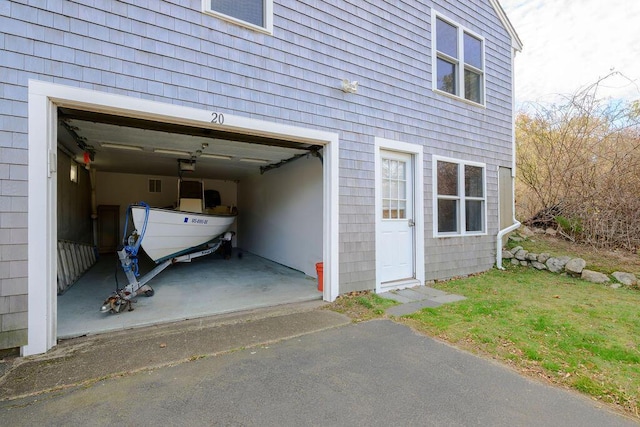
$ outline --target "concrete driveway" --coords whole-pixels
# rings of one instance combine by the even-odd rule
[[[297,333],[289,329],[286,337],[258,340],[249,346],[190,358],[102,380],[88,381],[60,390],[0,402],[0,418],[5,426],[36,425],[146,425],[298,426],[305,425],[330,426],[542,426],[613,426],[636,425],[633,420],[621,416],[582,396],[527,379],[504,367],[416,333],[404,326],[388,320],[378,320],[355,324],[336,319],[336,313],[313,309],[313,321],[322,330]],[[243,331],[238,337],[251,337],[251,322],[236,322]],[[212,329],[205,334],[213,342],[218,342],[217,331]],[[292,326],[284,314],[278,317],[279,324]],[[227,337],[234,337],[234,324],[225,331]],[[298,313],[295,321],[303,328],[303,314]],[[130,353],[140,359],[132,340]],[[330,317],[328,325],[323,325],[322,318],[325,314]],[[123,351],[122,359],[125,364],[129,355]],[[175,344],[167,337],[168,347]],[[131,366],[136,366],[136,360],[130,360]]]

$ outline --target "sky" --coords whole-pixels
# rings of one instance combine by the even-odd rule
[[[515,58],[515,77],[516,103],[518,107],[530,103],[549,103],[558,102],[558,94],[571,94],[593,83],[613,72],[620,73],[602,82],[598,94],[603,97],[630,100],[640,99],[640,0],[499,0],[525,47]]]

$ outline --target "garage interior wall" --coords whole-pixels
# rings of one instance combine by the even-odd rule
[[[70,178],[70,172],[72,161],[70,157],[61,150],[57,150],[57,169],[58,173],[57,188],[57,216],[58,220],[57,231],[58,240],[65,240],[80,243],[92,244],[91,195],[91,186],[89,173],[82,164],[77,164],[77,182],[72,182]]]
[[[96,197],[98,205],[118,205],[120,209],[120,228],[118,240],[122,237],[125,220],[126,211],[129,204],[142,201],[153,207],[175,207],[177,200],[178,178],[174,176],[153,176],[138,174],[131,174],[97,171],[96,176]],[[204,188],[216,190],[220,193],[222,205],[237,206],[237,184],[233,181],[204,179]],[[161,180],[161,192],[149,192],[149,179]],[[236,224],[229,229],[235,231]],[[197,178],[183,177],[186,179],[199,179]]]
[[[261,175],[242,180],[238,185],[238,246],[250,252],[303,272],[311,277],[317,277],[315,264],[323,260],[322,244],[323,230],[323,166],[318,158],[307,156]]]

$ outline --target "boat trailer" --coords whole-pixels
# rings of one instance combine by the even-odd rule
[[[213,253],[224,243],[229,243],[235,233],[232,231],[228,231],[209,242],[194,248],[193,251],[167,259],[161,262],[154,268],[139,279],[140,275],[138,265],[138,252],[146,230],[149,206],[141,203],[148,211],[140,235],[136,229],[125,239],[123,236],[123,245],[118,248],[117,252],[120,264],[129,282],[123,289],[116,289],[104,302],[100,310],[101,312],[118,313],[127,309],[133,311],[132,303],[136,302],[135,298],[143,294],[148,297],[153,297],[154,291],[147,283],[152,279],[171,265],[183,262],[189,262],[193,259]],[[126,236],[127,225],[125,223],[124,233]]]

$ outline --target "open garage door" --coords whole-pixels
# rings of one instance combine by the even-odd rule
[[[250,136],[64,108],[58,108],[58,169],[75,166],[75,181],[62,172],[58,176],[58,208],[58,241],[83,246],[88,244],[99,249],[97,263],[58,295],[58,338],[66,338],[112,330],[320,298],[315,279],[315,262],[322,262],[322,146],[308,144],[296,144],[283,140]],[[198,205],[198,212],[239,212],[228,229],[234,233],[230,250],[224,252],[181,242],[182,236],[171,236],[172,253],[189,254],[187,258],[170,255],[158,262],[151,251],[151,239],[165,238],[170,226],[164,224],[153,227],[149,223],[142,244],[143,251],[134,257],[139,270],[139,281],[149,280],[146,293],[140,294],[131,306],[139,309],[123,318],[114,318],[98,311],[107,297],[117,289],[124,289],[128,282],[111,241],[124,245],[135,227],[127,214],[129,205],[140,202],[163,209],[163,214],[188,218],[195,207],[186,207],[185,201]],[[64,268],[74,261],[61,253],[59,266]],[[201,240],[211,240],[227,230],[216,229],[210,237],[194,236]],[[126,311],[130,306],[121,300],[115,307]],[[204,222],[226,217],[207,216]],[[189,264],[169,261],[187,259]]]
[[[192,124],[184,117],[195,112],[189,109],[67,87],[62,100],[57,96],[41,96],[39,106],[30,117],[30,152],[39,148],[37,123],[42,124],[48,153],[55,151],[65,162],[57,161],[57,168],[51,168],[52,155],[46,160],[48,179],[55,178],[57,190],[35,175],[30,198],[44,196],[48,208],[40,217],[56,218],[55,225],[37,230],[38,213],[30,207],[30,261],[44,252],[32,244],[39,234],[47,236],[44,246],[48,249],[56,246],[57,240],[76,239],[102,249],[97,264],[89,270],[69,289],[57,294],[57,269],[48,267],[45,272],[29,269],[30,338],[23,354],[36,354],[52,347],[59,336],[68,337],[323,297],[331,301],[337,294],[337,282],[325,288],[324,294],[317,291],[315,263],[325,261],[325,283],[331,281],[331,269],[332,235],[337,246],[337,206],[327,206],[327,200],[337,200],[337,174],[327,167],[337,163],[337,153],[327,149],[337,137],[331,134],[227,116],[232,125],[222,126],[220,114],[214,127],[197,119]],[[215,192],[220,204],[238,209],[238,217],[231,230],[235,232],[231,259],[214,254],[185,265],[172,266],[149,282],[157,290],[152,298],[139,297],[135,312],[113,316],[99,312],[101,302],[116,286],[116,258],[107,248],[127,234],[124,230],[127,204],[141,201],[165,208],[173,208],[177,199],[177,182],[181,174],[183,179],[199,181]],[[82,192],[72,206],[63,206],[69,199],[67,188],[74,185]],[[140,258],[141,273],[154,267],[153,260]],[[117,107],[129,103],[136,104],[136,110],[124,112]],[[43,84],[44,92],[58,92],[59,86]],[[38,292],[48,295],[44,303],[34,296]],[[74,184],[67,169],[76,168]],[[179,163],[192,165],[191,170],[180,169]],[[90,226],[76,218],[86,218],[88,209]],[[30,169],[44,163],[30,160]],[[47,282],[38,289],[38,275]],[[270,273],[271,278],[265,281],[260,272]],[[211,113],[196,111],[197,115],[212,117]],[[274,126],[286,133],[273,133]],[[174,111],[176,116],[167,116],[166,111]],[[54,266],[55,249],[54,256],[47,255]]]

